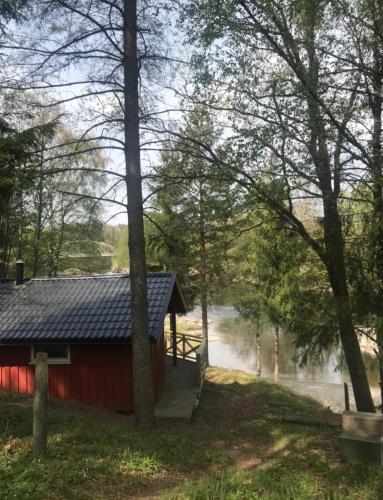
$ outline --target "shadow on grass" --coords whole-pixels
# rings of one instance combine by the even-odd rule
[[[31,452],[32,404],[31,397],[0,392],[0,500],[11,498],[124,498],[158,475],[175,472],[180,473],[192,470],[203,470],[213,464],[226,462],[225,456],[197,439],[185,435],[179,425],[173,430],[161,425],[151,431],[139,431],[132,423],[132,419],[101,410],[85,408],[81,405],[63,402],[49,403],[49,452],[46,459],[35,459]]]
[[[325,420],[330,417],[330,412],[314,400],[296,394],[290,390],[244,374],[227,370],[209,369],[204,392],[193,425],[177,423],[159,423],[155,429],[148,432],[140,431],[132,424],[132,418],[68,402],[54,402],[49,405],[49,456],[43,460],[33,459],[31,452],[32,409],[30,397],[0,392],[0,498],[45,498],[126,498],[155,481],[162,481],[158,488],[165,498],[215,499],[222,498],[284,498],[378,498],[378,488],[382,481],[381,470],[363,465],[343,464],[339,458],[336,441],[337,431],[325,426],[313,427],[282,422],[282,416],[301,415]],[[175,478],[181,485],[174,492],[166,490],[175,483]],[[195,480],[182,484],[190,475]]]
[[[262,498],[344,498],[377,499],[383,482],[382,469],[362,464],[345,464],[340,461],[337,444],[339,430],[328,426],[326,422],[340,424],[340,418],[311,398],[299,395],[286,388],[243,374],[212,369],[201,403],[201,408],[196,421],[211,427],[214,421],[220,420],[220,436],[228,448],[235,449],[235,457],[241,456],[241,450],[247,458],[251,452],[260,459],[252,470],[242,469],[240,460],[237,467],[202,481],[190,483],[175,493],[180,498]],[[323,421],[323,425],[315,426],[289,423],[282,421],[285,416],[298,416]],[[217,432],[209,437],[214,440]]]

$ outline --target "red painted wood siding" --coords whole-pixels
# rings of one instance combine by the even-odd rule
[[[85,345],[71,345],[71,364],[49,364],[49,399],[77,400],[86,404],[98,406],[117,411],[133,411],[134,407],[133,397],[132,358],[131,344],[115,345],[110,344],[96,345],[89,344]],[[32,394],[34,390],[34,366],[29,364],[30,358],[30,346],[0,346],[0,389]],[[165,377],[165,359],[164,340],[162,336],[158,344],[152,344],[152,362],[153,384],[157,399],[164,388]]]

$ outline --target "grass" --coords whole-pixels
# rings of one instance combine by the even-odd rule
[[[99,499],[161,496],[167,499],[280,499],[337,498],[376,499],[383,492],[378,490],[383,485],[382,469],[364,465],[342,463],[338,455],[336,440],[339,430],[325,425],[314,427],[283,422],[283,417],[296,415],[319,418],[324,422],[338,420],[319,404],[311,399],[297,395],[287,389],[239,372],[210,368],[200,406],[193,424],[159,422],[155,430],[148,432],[136,430],[131,417],[66,402],[51,402],[49,409],[49,456],[42,460],[34,459],[31,452],[31,399],[27,396],[0,392],[0,499],[80,499],[92,498]]]
[[[177,332],[181,334],[198,335],[202,335],[202,325],[201,321],[197,320],[191,320],[181,316],[177,318]],[[169,319],[165,319],[165,330],[170,331],[170,323]]]

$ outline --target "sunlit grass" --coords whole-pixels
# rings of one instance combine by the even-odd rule
[[[78,496],[82,498],[94,498],[94,484],[102,480],[104,491],[95,492],[102,498],[107,498],[105,491],[112,488],[116,496],[122,498],[153,477],[166,472],[175,471],[182,472],[196,467],[201,468],[224,460],[224,455],[208,447],[201,441],[184,435],[179,427],[173,430],[164,425],[150,431],[139,431],[133,424],[131,418],[97,410],[83,411],[84,407],[69,404],[69,409],[65,408],[65,402],[51,404],[49,411],[49,456],[42,460],[33,459],[31,436],[32,423],[31,401],[29,397],[7,393],[0,393],[0,498],[74,498]]]
[[[285,388],[240,372],[210,368],[201,403],[192,425],[172,422],[159,422],[154,430],[144,432],[137,429],[130,417],[67,402],[52,402],[49,408],[49,456],[42,460],[33,459],[31,438],[32,424],[31,397],[8,393],[0,393],[0,499],[120,499],[146,493],[162,494],[163,498],[196,499],[273,499],[340,498],[379,499],[379,488],[383,483],[381,469],[361,464],[343,464],[339,457],[337,447],[338,430],[325,425],[328,419],[338,420],[314,400],[300,396]],[[282,419],[287,415],[297,415],[322,419],[324,425],[317,426],[290,424]]]

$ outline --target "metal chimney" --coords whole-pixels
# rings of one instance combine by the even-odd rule
[[[16,285],[18,286],[22,284],[23,284],[24,278],[24,261],[20,259],[16,261]]]

